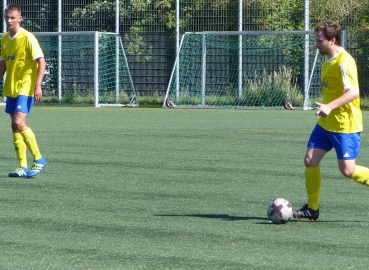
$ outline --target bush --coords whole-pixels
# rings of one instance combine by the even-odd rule
[[[274,71],[269,74],[264,70],[263,74],[258,74],[255,71],[255,76],[252,80],[248,80],[245,87],[244,86],[243,98],[241,102],[243,106],[282,106],[285,100],[287,99],[291,100],[294,106],[301,106],[303,102],[303,97],[302,92],[300,88],[297,84],[297,80],[294,77],[291,71],[287,67],[283,67],[278,71]]]

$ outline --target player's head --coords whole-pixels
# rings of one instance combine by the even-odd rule
[[[334,44],[341,46],[341,26],[331,21],[325,21],[316,25],[316,26],[314,30],[315,33],[322,33],[324,36],[328,41],[333,41],[334,39]]]
[[[20,22],[22,21],[21,8],[19,5],[15,4],[11,4],[7,5],[4,11],[4,19],[9,30],[10,31],[16,31],[18,30],[20,26]]]
[[[21,7],[17,4],[11,4],[7,5],[4,11],[4,14],[6,14],[10,12],[18,13],[20,17],[21,15]]]

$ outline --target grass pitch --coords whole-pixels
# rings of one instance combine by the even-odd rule
[[[1,205],[0,228],[0,269],[316,269],[367,269],[369,262],[366,252],[369,246],[368,189],[340,176],[334,152],[329,153],[322,164],[321,216],[317,222],[291,220],[287,225],[272,225],[265,214],[269,201],[277,197],[288,198],[297,209],[306,202],[303,174],[304,170],[303,161],[308,137],[317,120],[313,111],[274,111],[135,109],[35,106],[27,122],[35,133],[42,153],[48,162],[48,167],[35,179],[14,179],[6,177],[17,165],[13,148],[9,116],[0,113],[0,143],[1,147],[0,194]],[[362,136],[362,151],[357,163],[369,166],[368,134],[364,132]],[[369,127],[368,112],[364,112],[364,126]]]

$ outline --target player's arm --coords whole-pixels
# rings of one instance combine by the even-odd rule
[[[41,87],[43,79],[46,66],[46,63],[44,57],[41,57],[34,60],[38,62],[38,70],[36,82],[34,92],[34,97],[36,102],[38,102],[41,100],[42,94],[42,89]]]
[[[331,111],[335,109],[345,105],[358,98],[359,96],[358,81],[357,74],[357,70],[355,62],[349,61],[348,62],[344,62],[340,64],[340,68],[341,78],[343,85],[343,93],[341,96],[327,104],[324,104],[317,102],[314,103],[320,107],[315,114],[320,116],[325,117],[329,115]]]
[[[324,117],[328,116],[332,110],[336,109],[349,103],[359,97],[359,91],[351,90],[347,91],[343,94],[343,95],[327,104],[324,104],[317,102],[314,103],[319,106],[319,108],[315,114]]]
[[[0,77],[1,79],[4,75],[6,71],[6,67],[5,62],[4,60],[0,60]]]

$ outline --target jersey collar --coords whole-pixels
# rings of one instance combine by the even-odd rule
[[[21,27],[20,27],[16,34],[12,36],[11,37],[9,32],[9,39],[12,40],[24,29]]]
[[[335,59],[339,53],[341,53],[344,49],[342,46],[337,52],[336,54],[331,57],[331,58],[326,60],[327,64],[328,63]]]

